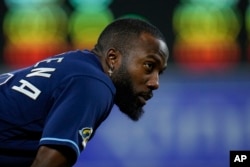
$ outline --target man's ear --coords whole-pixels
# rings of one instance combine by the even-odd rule
[[[106,62],[109,67],[110,68],[114,68],[117,64],[118,63],[121,56],[120,55],[119,51],[113,48],[112,48],[108,50],[106,54]]]

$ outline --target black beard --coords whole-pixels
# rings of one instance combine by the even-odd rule
[[[113,81],[116,88],[115,103],[119,108],[121,112],[122,112],[125,114],[134,121],[138,121],[144,113],[143,106],[138,98],[138,96],[134,90],[131,78],[127,71],[125,67],[124,66],[126,65],[123,65],[113,73],[111,78],[112,78]]]

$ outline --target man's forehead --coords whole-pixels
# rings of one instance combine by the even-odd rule
[[[133,56],[130,58],[153,58],[157,60],[161,65],[165,67],[167,65],[168,53],[168,48],[165,42],[162,40],[153,36],[150,34],[146,33],[142,33],[138,41],[133,44],[133,49],[130,50]],[[134,57],[134,55],[135,54],[138,56]]]
[[[146,33],[142,33],[140,38],[141,38],[142,41],[146,43],[149,43],[150,45],[155,44],[157,44],[154,46],[158,48],[153,48],[159,50],[159,54],[164,57],[166,57],[163,59],[168,59],[169,53],[169,51],[167,45],[165,41],[161,39],[156,37],[151,34]]]
[[[167,60],[169,56],[169,51],[167,45],[164,41],[159,39],[159,48],[161,56],[162,56]]]

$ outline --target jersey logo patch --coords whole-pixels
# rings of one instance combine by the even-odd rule
[[[93,129],[89,127],[86,127],[80,130],[79,131],[80,136],[81,134],[82,140],[82,144],[84,148],[86,147],[87,143],[91,136],[93,132]]]
[[[10,73],[8,73],[0,75],[0,85],[1,85],[5,84],[8,80],[12,78],[14,75]]]

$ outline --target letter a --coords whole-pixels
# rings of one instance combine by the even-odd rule
[[[237,154],[234,160],[234,162],[241,162],[240,156],[238,155]]]
[[[41,92],[40,90],[30,83],[28,81],[24,80],[20,80],[19,82],[23,84],[19,86],[13,86],[12,89],[17,91],[25,95],[26,95],[34,100],[36,100],[36,99],[39,95]]]

